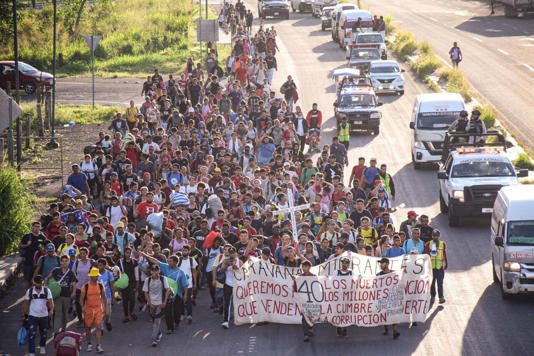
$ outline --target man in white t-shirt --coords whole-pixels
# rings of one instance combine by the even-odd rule
[[[35,356],[35,340],[38,328],[40,337],[40,354],[46,354],[46,346],[47,332],[49,328],[50,319],[54,312],[54,304],[51,290],[43,286],[43,277],[40,275],[36,275],[33,279],[33,287],[27,290],[24,297],[24,301],[22,307],[23,313],[23,317],[28,319],[29,325],[29,356]]]
[[[241,262],[237,255],[237,251],[235,247],[230,247],[229,252],[229,256],[223,260],[221,270],[226,273],[226,276],[224,286],[224,309],[223,314],[224,320],[222,324],[221,324],[223,328],[228,329],[231,315],[231,307],[233,291],[234,281],[233,275],[234,271],[241,266]]]
[[[190,256],[190,245],[184,245],[181,252],[182,255],[178,263],[178,267],[184,272],[187,278],[188,282],[187,291],[187,298],[183,298],[188,301],[184,304],[183,302],[177,306],[181,310],[181,314],[186,315],[187,313],[187,320],[190,325],[192,322],[192,296],[193,290],[199,287],[196,285],[198,272],[197,268],[198,264],[195,259]]]

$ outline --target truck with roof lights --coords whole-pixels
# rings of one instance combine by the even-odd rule
[[[519,177],[524,177],[528,175],[528,170],[522,170],[516,171],[506,152],[506,143],[503,135],[496,131],[489,131],[484,134],[456,133],[447,133],[443,144],[442,163],[438,172],[440,211],[448,215],[449,226],[459,226],[463,218],[490,215],[493,211],[493,206],[499,190],[504,186],[517,185]]]

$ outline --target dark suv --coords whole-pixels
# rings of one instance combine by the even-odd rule
[[[376,95],[371,87],[345,87],[338,93],[338,97],[334,105],[334,110],[338,125],[342,117],[347,117],[350,127],[350,131],[364,131],[373,133],[375,135],[379,134],[380,120],[382,116],[378,107],[382,105],[377,99]]]
[[[49,73],[40,71],[28,64],[19,61],[19,77],[20,89],[24,90],[27,95],[32,95],[40,84],[43,84],[48,87],[52,86],[53,82],[53,76]],[[0,61],[0,87],[4,89],[8,89],[8,83],[12,83],[10,87],[14,89],[15,83],[15,61]]]
[[[289,19],[289,6],[285,0],[260,0],[258,3],[258,11],[259,17],[264,19],[269,16],[272,17],[277,17],[287,19]]]

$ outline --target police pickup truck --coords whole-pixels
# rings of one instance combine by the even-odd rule
[[[491,215],[497,194],[501,187],[518,184],[518,178],[529,175],[527,169],[516,172],[506,152],[506,145],[503,135],[496,131],[489,131],[484,134],[448,133],[445,136],[442,159],[438,175],[440,190],[439,188],[440,209],[442,213],[447,213],[449,226],[460,226],[463,217]],[[489,137],[496,137],[496,140],[488,140]]]
[[[377,98],[372,86],[343,86],[337,95],[337,99],[334,104],[334,109],[337,122],[338,124],[343,117],[347,117],[350,127],[350,131],[366,131],[378,135],[381,115],[379,108],[382,104]]]

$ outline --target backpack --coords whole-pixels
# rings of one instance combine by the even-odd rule
[[[56,356],[78,356],[81,350],[81,343],[82,335],[78,333],[70,331],[66,331],[57,335],[54,340],[54,346],[56,349]]]
[[[30,304],[33,299],[49,299],[47,298],[48,294],[48,288],[43,286],[42,288],[43,288],[44,293],[39,295],[35,294],[35,297],[33,293],[34,289],[33,287],[30,288],[29,293],[29,302]]]
[[[88,285],[90,284],[86,284],[82,287],[84,287],[84,293],[83,298],[84,304],[86,303],[88,292]],[[104,288],[102,284],[97,282],[98,287],[99,285],[100,293],[102,293]]]
[[[40,266],[40,270],[41,274],[44,267],[44,261],[45,257],[48,257],[46,256],[42,256],[40,259],[39,268]],[[55,256],[57,261],[57,265],[59,268],[60,264],[60,258],[59,256]]]

